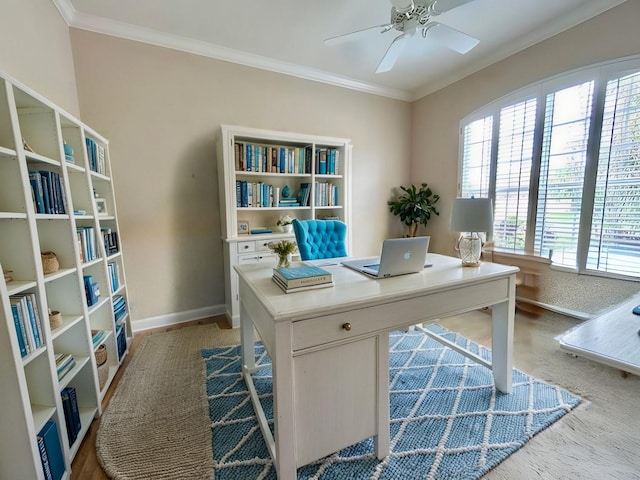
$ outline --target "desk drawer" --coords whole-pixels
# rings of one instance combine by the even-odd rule
[[[502,278],[480,284],[468,285],[419,297],[395,301],[375,306],[371,306],[293,323],[293,351],[296,351],[333,342],[347,341],[358,336],[364,336],[385,330],[391,330],[438,318],[457,314],[506,301],[509,293],[509,278]]]
[[[254,241],[243,241],[237,243],[237,250],[238,254],[248,253],[257,251],[256,250],[256,242]]]

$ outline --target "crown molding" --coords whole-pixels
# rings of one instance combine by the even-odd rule
[[[411,93],[403,90],[394,89],[364,82],[297,65],[223,47],[192,39],[153,30],[78,12],[68,0],[52,0],[69,26],[75,28],[185,52],[291,76],[376,95],[404,101],[411,101]]]

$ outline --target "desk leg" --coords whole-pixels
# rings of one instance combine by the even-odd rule
[[[377,354],[378,360],[377,371],[378,393],[376,437],[375,438],[375,450],[378,459],[383,459],[389,454],[390,448],[390,420],[389,375],[389,332],[385,332],[378,335],[378,339],[377,346],[378,350]]]
[[[511,393],[512,389],[513,347],[515,304],[515,274],[510,278],[509,293],[509,300],[492,306],[492,369],[496,388],[503,393]]]
[[[243,368],[246,368],[250,373],[255,367],[255,343],[254,330],[252,320],[244,308],[242,302],[240,302],[240,325],[241,347],[241,359]]]
[[[294,375],[291,336],[291,323],[287,322],[275,323],[275,348],[272,357],[273,398],[274,406],[275,438],[275,445],[276,455],[274,461],[278,480],[297,480],[296,434],[294,420],[295,405],[294,400]]]

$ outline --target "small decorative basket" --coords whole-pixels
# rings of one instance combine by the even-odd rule
[[[104,365],[97,367],[98,375],[99,388],[101,392],[104,388],[108,379],[109,375],[109,365],[107,364],[102,364]]]
[[[57,311],[51,311],[49,315],[49,322],[51,330],[57,328],[63,324],[61,312]]]
[[[106,346],[102,343],[95,351],[95,355],[97,366],[100,366],[106,363],[107,359],[107,351]]]
[[[42,262],[44,274],[50,274],[56,272],[59,268],[59,263],[56,254],[51,251],[41,253]]]

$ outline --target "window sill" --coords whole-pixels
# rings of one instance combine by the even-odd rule
[[[502,250],[498,248],[494,247],[486,247],[482,250],[489,253],[493,256],[498,256],[535,262],[548,265],[552,263],[550,259],[536,255],[530,252],[516,252],[508,250]]]

